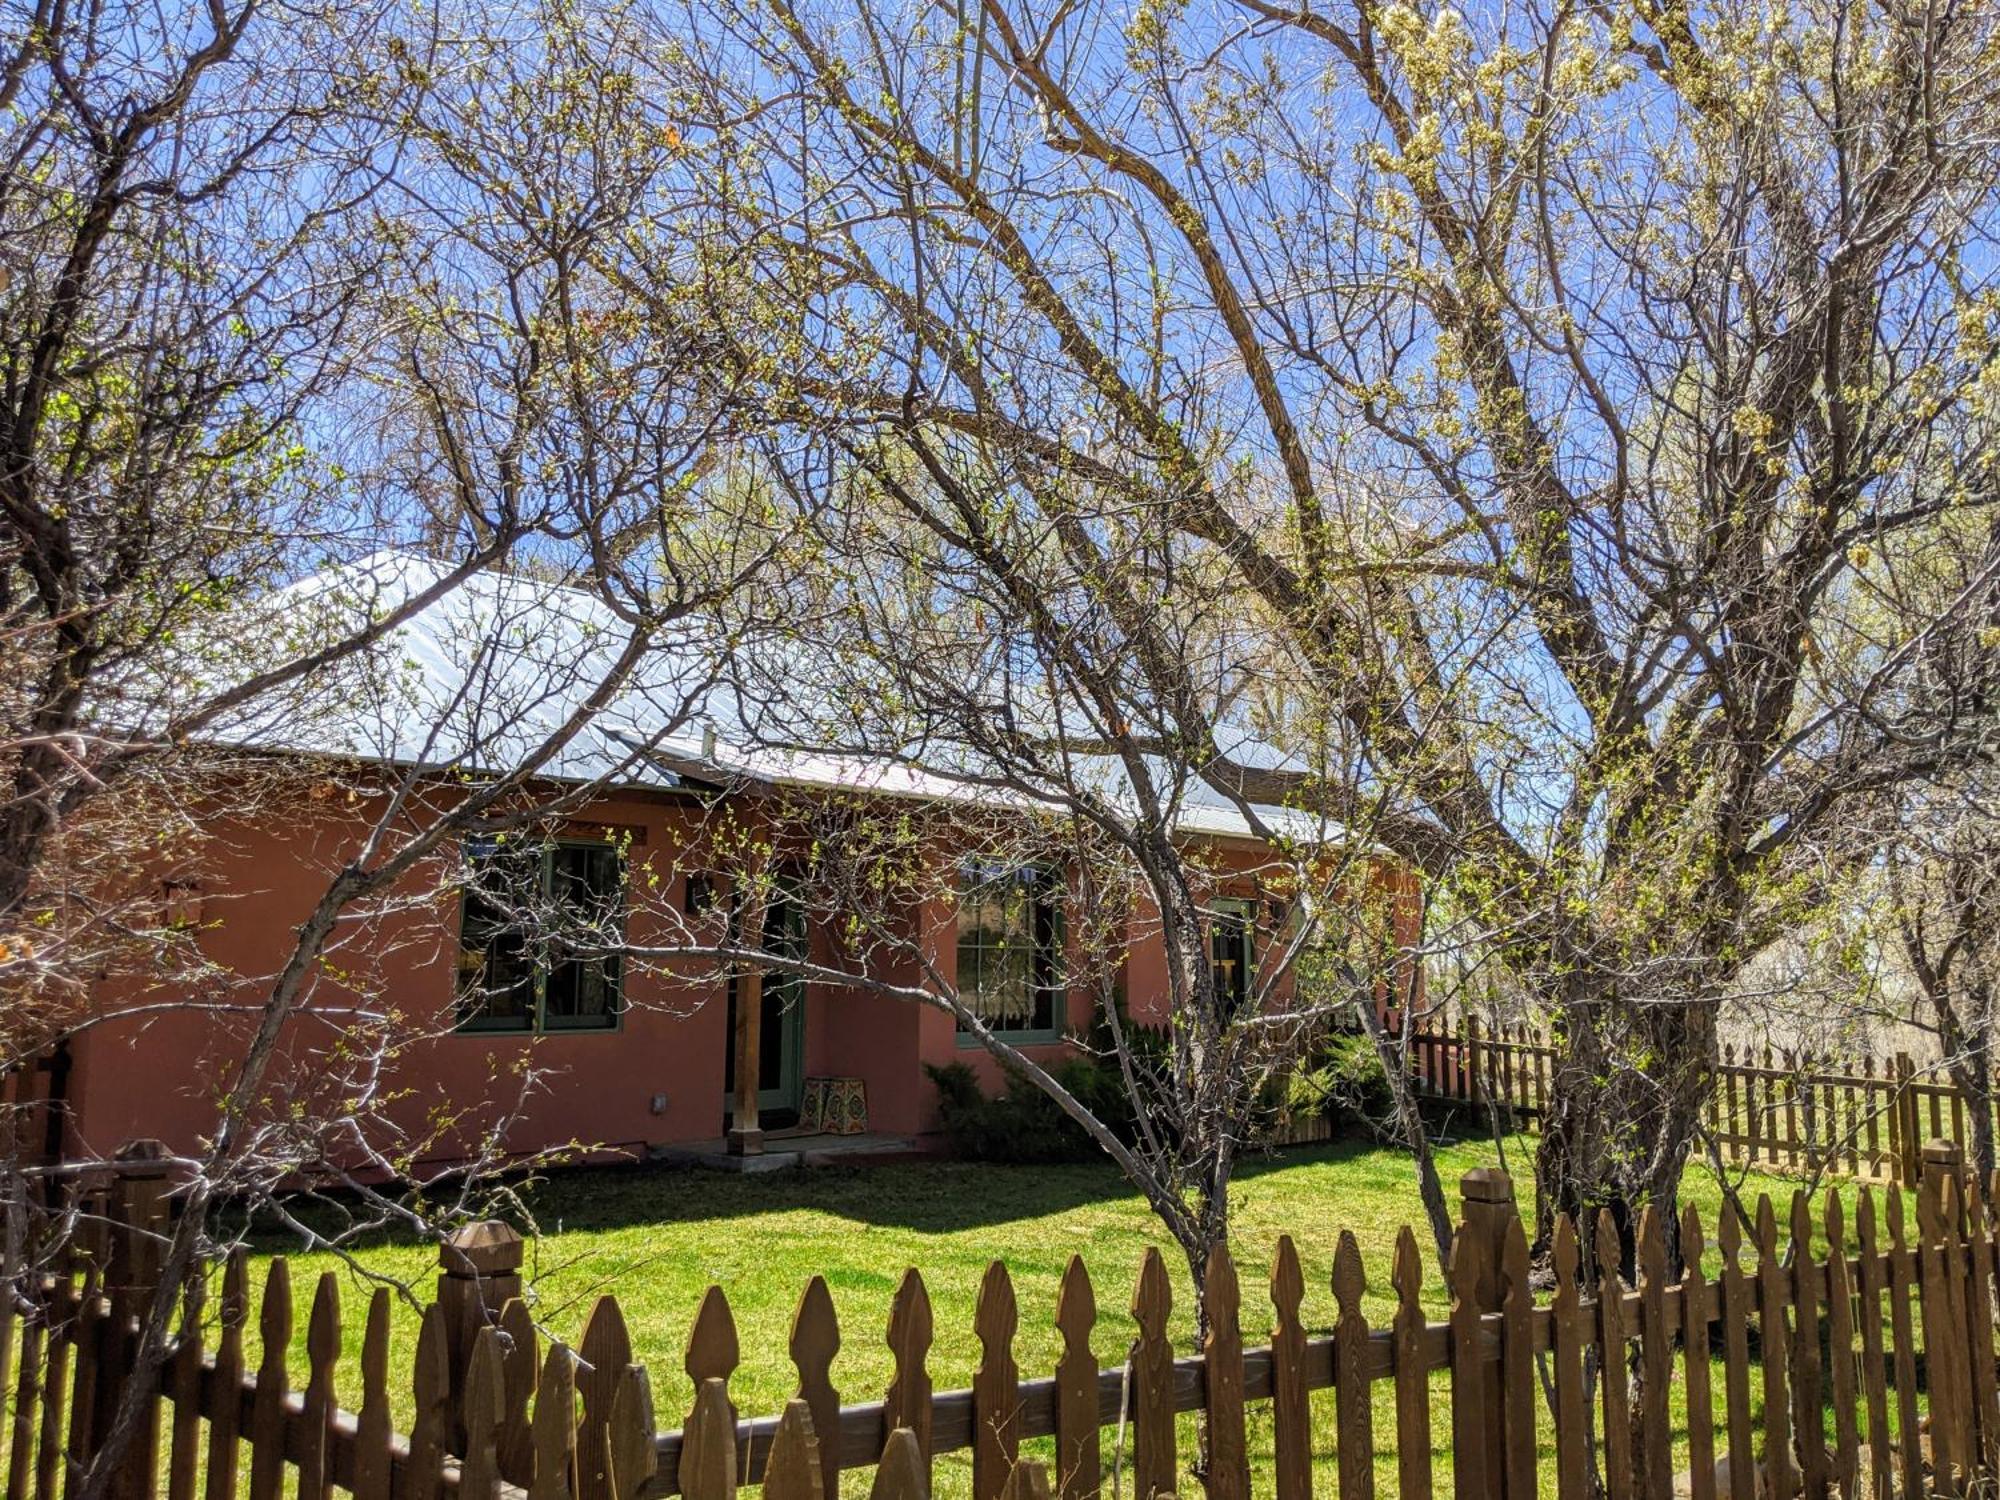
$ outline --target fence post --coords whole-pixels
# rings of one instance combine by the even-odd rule
[[[135,1361],[138,1329],[149,1310],[160,1277],[160,1241],[168,1218],[170,1152],[158,1139],[142,1138],[127,1142],[114,1153],[114,1178],[106,1203],[111,1224],[106,1249],[105,1290],[110,1310],[98,1369],[97,1410],[94,1427],[100,1442],[108,1435]],[[157,1394],[147,1408],[121,1462],[111,1493],[135,1499],[152,1493],[157,1464],[160,1430]]]
[[[1501,1270],[1507,1231],[1518,1215],[1512,1180],[1505,1170],[1495,1167],[1471,1169],[1461,1177],[1461,1216],[1467,1237],[1476,1245],[1475,1301],[1482,1320],[1502,1311],[1504,1289]],[[1485,1406],[1477,1428],[1484,1435],[1482,1472],[1487,1476],[1488,1493],[1497,1497],[1503,1492],[1507,1472],[1500,1368],[1494,1363],[1478,1386]],[[1507,1500],[1535,1500],[1531,1497],[1511,1497]]]
[[[523,1292],[520,1273],[525,1247],[520,1233],[501,1220],[485,1220],[464,1225],[450,1233],[440,1245],[436,1303],[443,1317],[449,1378],[450,1443],[456,1452],[462,1444],[467,1378],[479,1328],[499,1324],[502,1308]]]
[[[1914,1064],[1908,1053],[1903,1051],[1897,1054],[1894,1066],[1895,1089],[1893,1114],[1895,1142],[1899,1160],[1901,1183],[1908,1188],[1916,1188],[1920,1181],[1920,1153],[1918,1109],[1914,1086]]]
[[[1956,1180],[1963,1191],[1963,1150],[1954,1140],[1939,1138],[1925,1143],[1921,1150],[1921,1190],[1931,1196],[1941,1209],[1945,1202],[1944,1187],[1947,1180]]]

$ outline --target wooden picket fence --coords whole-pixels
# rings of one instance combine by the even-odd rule
[[[1434,1450],[1447,1442],[1452,1500],[1759,1500],[1968,1495],[2000,1471],[2000,1397],[1996,1397],[1996,1234],[1981,1183],[1966,1179],[1953,1144],[1928,1145],[1913,1227],[1901,1191],[1859,1190],[1851,1243],[1841,1195],[1792,1200],[1787,1240],[1768,1197],[1748,1217],[1725,1214],[1712,1253],[1692,1207],[1677,1226],[1686,1269],[1671,1273],[1667,1228],[1648,1211],[1627,1244],[1606,1214],[1587,1235],[1560,1219],[1552,1243],[1553,1292],[1536,1300],[1526,1237],[1505,1172],[1469,1172],[1447,1273],[1449,1319],[1428,1319],[1418,1239],[1404,1227],[1390,1278],[1397,1309],[1385,1328],[1363,1316],[1366,1276],[1355,1236],[1343,1232],[1331,1257],[1332,1329],[1306,1327],[1302,1256],[1283,1238],[1269,1277],[1269,1342],[1247,1348],[1242,1284],[1225,1248],[1206,1267],[1207,1329],[1199,1354],[1176,1356],[1166,1263],[1147,1250],[1130,1301],[1137,1333],[1126,1348],[1097,1349],[1094,1281],[1080,1258],[1069,1263],[1054,1314],[1063,1350],[1051,1375],[1025,1379],[1013,1352],[1021,1314],[1004,1264],[988,1269],[973,1316],[981,1358],[970,1390],[934,1392],[928,1366],[935,1324],[923,1277],[905,1273],[886,1326],[895,1369],[881,1400],[844,1406],[831,1374],[843,1333],[824,1279],[806,1285],[787,1344],[798,1392],[776,1416],[740,1417],[728,1392],[741,1355],[727,1296],[711,1286],[686,1337],[684,1364],[696,1396],[680,1427],[662,1432],[615,1295],[597,1301],[573,1351],[537,1327],[520,1292],[521,1243],[505,1226],[483,1225],[445,1247],[438,1299],[425,1310],[411,1368],[392,1373],[411,1395],[409,1432],[392,1424],[389,1292],[369,1297],[355,1408],[341,1392],[341,1279],[321,1276],[305,1322],[306,1383],[292,1387],[293,1291],[286,1261],[271,1262],[257,1303],[255,1363],[245,1346],[253,1296],[240,1254],[223,1271],[214,1317],[196,1285],[166,1367],[145,1388],[141,1434],[114,1474],[114,1498],[322,1500],[335,1488],[367,1500],[649,1500],[725,1500],[751,1485],[773,1500],[837,1500],[848,1472],[878,1500],[924,1500],[938,1455],[969,1449],[973,1500],[1094,1500],[1108,1493],[1158,1500],[1184,1485],[1177,1413],[1202,1412],[1209,1500],[1248,1500],[1252,1462],[1245,1412],[1268,1405],[1271,1453],[1258,1456],[1260,1494],[1373,1500],[1378,1451],[1403,1500],[1434,1496]],[[18,1318],[6,1471],[7,1500],[55,1500],[89,1464],[133,1368],[131,1344],[165,1207],[161,1179],[139,1175],[117,1183],[102,1234]],[[1686,1471],[1675,1477],[1674,1388],[1686,1412]],[[1130,1426],[1114,1488],[1105,1430]],[[1022,1459],[1023,1442],[1053,1437],[1054,1465]],[[1331,1424],[1313,1420],[1319,1391],[1331,1391]],[[1552,1429],[1552,1465],[1544,1465],[1537,1431]],[[1389,1386],[1382,1429],[1371,1395]]]
[[[1827,1171],[1915,1186],[1924,1142],[1947,1138],[1964,1150],[1969,1146],[1968,1103],[1948,1079],[1922,1073],[1906,1052],[1882,1063],[1872,1056],[1845,1061],[1801,1052],[1776,1054],[1767,1046],[1758,1054],[1726,1044],[1704,1120],[1708,1134],[1727,1160],[1784,1170]],[[1418,1032],[1410,1038],[1410,1066],[1421,1091],[1433,1098],[1501,1108],[1531,1129],[1547,1109],[1557,1051],[1553,1043],[1524,1026],[1491,1026],[1469,1017],[1455,1030]]]

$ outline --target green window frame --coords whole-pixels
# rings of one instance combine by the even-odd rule
[[[1208,903],[1210,964],[1219,1001],[1225,1014],[1232,1018],[1246,1009],[1255,991],[1256,941],[1258,903],[1248,898],[1215,898]]]
[[[624,1009],[622,955],[616,952],[588,958],[564,952],[566,924],[624,934],[626,863],[621,849],[600,840],[555,840],[537,844],[492,842],[465,849],[468,874],[461,901],[461,933],[457,972],[457,1032],[534,1034],[617,1030]]]
[[[985,1015],[984,1007],[998,1008],[1014,991],[1012,1009],[1026,1009],[1025,1023],[988,1022],[993,1034],[1013,1044],[1061,1041],[1067,1026],[1067,991],[1060,982],[1064,944],[1063,886],[1055,871],[1039,866],[1001,866],[970,862],[960,870],[957,947],[957,982],[960,999]],[[961,1022],[957,1034],[960,1046],[978,1046],[978,1040]]]

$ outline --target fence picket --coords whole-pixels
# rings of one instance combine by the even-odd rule
[[[1964,1215],[1968,1297],[1966,1325],[1976,1413],[1978,1417],[1981,1461],[1988,1469],[2000,1463],[2000,1391],[1995,1381],[1994,1310],[1992,1282],[1993,1248],[1984,1195],[1976,1174],[1968,1174],[1965,1180],[1966,1210]]]
[[[1827,1195],[1823,1217],[1827,1250],[1827,1342],[1835,1434],[1833,1480],[1844,1497],[1854,1496],[1858,1465],[1858,1437],[1855,1420],[1857,1392],[1852,1291],[1842,1202],[1837,1188]]]
[[[1867,1420],[1870,1467],[1870,1494],[1877,1500],[1889,1500],[1891,1493],[1891,1433],[1889,1427],[1886,1370],[1887,1358],[1882,1327],[1882,1299],[1885,1277],[1879,1246],[1873,1191],[1864,1186],[1858,1193],[1855,1215],[1858,1270],[1857,1321],[1862,1343],[1861,1374]]]
[[[1922,1461],[1915,1369],[1915,1341],[1909,1298],[1917,1283],[1915,1257],[1906,1245],[1906,1217],[1902,1190],[1892,1186],[1885,1194],[1891,1240],[1888,1286],[1894,1356],[1893,1367],[1897,1395],[1898,1449],[1902,1475],[1901,1493],[1910,1500],[1923,1494]]]
[[[606,1500],[613,1492],[610,1458],[610,1432],[613,1407],[632,1357],[630,1335],[617,1297],[604,1294],[593,1305],[579,1341],[576,1386],[583,1414],[577,1444],[576,1486],[579,1500]],[[735,1364],[735,1333],[720,1289],[711,1285],[689,1339],[685,1364],[698,1390],[706,1376],[719,1375],[725,1379]],[[714,1368],[725,1346],[729,1350],[727,1368]],[[719,1334],[711,1325],[719,1321],[727,1330]],[[705,1351],[715,1349],[713,1360]]]
[[[534,1468],[526,1500],[570,1500],[575,1493],[576,1418],[575,1361],[571,1351],[559,1341],[550,1344],[539,1374],[531,1427]],[[684,1493],[692,1494],[689,1484],[690,1446],[684,1437],[679,1478]]]
[[[1600,1404],[1603,1422],[1602,1439],[1605,1491],[1611,1500],[1632,1500],[1634,1475],[1626,1339],[1623,1311],[1623,1288],[1619,1273],[1620,1244],[1616,1224],[1608,1210],[1599,1213],[1594,1247],[1597,1277]]]
[[[251,1458],[248,1494],[251,1500],[277,1500],[282,1476],[285,1403],[289,1388],[287,1363],[292,1324],[292,1302],[288,1264],[284,1257],[276,1257],[268,1268],[259,1318],[260,1360],[256,1373],[251,1422]]]
[[[889,1432],[870,1492],[870,1500],[929,1500],[928,1463],[923,1439],[909,1427],[896,1427]]]
[[[1454,1500],[1486,1500],[1489,1495],[1485,1440],[1485,1369],[1479,1350],[1482,1245],[1479,1237],[1462,1224],[1454,1235],[1447,1271],[1451,1294],[1450,1329]]]
[[[1538,1493],[1536,1435],[1539,1400],[1535,1384],[1533,1306],[1529,1253],[1524,1229],[1519,1214],[1510,1214],[1505,1227],[1500,1265],[1503,1342],[1500,1376],[1505,1456],[1506,1492],[1511,1500],[1534,1500]]]
[[[1097,1386],[1099,1363],[1090,1341],[1096,1315],[1094,1290],[1082,1258],[1073,1254],[1064,1273],[1058,1295],[1056,1320],[1063,1347],[1056,1366],[1057,1402],[1055,1417],[1058,1485],[1061,1500],[1095,1500],[1101,1485],[1100,1434]],[[1279,1500],[1304,1500],[1281,1494]],[[1280,1456],[1280,1481],[1282,1485],[1283,1460]]]
[[[1750,1279],[1743,1270],[1740,1256],[1744,1224],[1738,1204],[1726,1200],[1718,1228],[1721,1279],[1720,1285],[1724,1347],[1724,1377],[1730,1500],[1755,1500],[1756,1478],[1749,1392],[1750,1370],[1748,1331],[1754,1300]]]
[[[831,1380],[831,1365],[840,1347],[839,1321],[824,1277],[815,1274],[807,1284],[794,1317],[788,1350],[799,1377],[798,1398],[805,1403],[810,1420],[807,1436],[838,1433],[839,1395]],[[834,1444],[819,1445],[816,1441],[808,1445],[813,1449],[811,1470],[818,1478],[822,1500],[838,1500],[839,1463]]]
[[[1358,1245],[1351,1231],[1341,1232],[1334,1257],[1332,1285],[1338,1309],[1335,1331],[1336,1436],[1340,1500],[1372,1500],[1374,1489],[1374,1461],[1369,1384],[1364,1361],[1371,1335],[1360,1305],[1367,1288]]]
[[[1791,1428],[1788,1383],[1789,1344],[1785,1319],[1787,1291],[1777,1238],[1775,1212],[1767,1193],[1759,1197],[1756,1225],[1760,1311],[1760,1346],[1764,1396],[1764,1491],[1769,1500],[1789,1500],[1795,1492],[1795,1474],[1790,1460]]]
[[[1791,1207],[1791,1274],[1795,1329],[1790,1348],[1792,1363],[1793,1428],[1799,1457],[1803,1491],[1809,1500],[1826,1500],[1829,1476],[1823,1419],[1824,1395],[1820,1356],[1818,1301],[1824,1275],[1812,1256],[1812,1222],[1804,1191],[1794,1190]]]
[[[307,1347],[309,1370],[302,1406],[302,1440],[298,1468],[297,1500],[324,1500],[330,1485],[328,1455],[333,1415],[338,1405],[334,1387],[334,1367],[340,1352],[340,1303],[337,1277],[330,1270],[319,1277],[308,1321]]]
[[[183,1289],[181,1326],[170,1369],[173,1411],[169,1433],[167,1489],[168,1500],[194,1500],[200,1459],[201,1421],[200,1393],[203,1368],[203,1344],[202,1321],[206,1284],[204,1276],[191,1275]],[[32,1357],[24,1341],[23,1360]]]
[[[442,1492],[443,1463],[453,1427],[448,1327],[442,1307],[434,1303],[425,1309],[420,1326],[412,1372],[413,1417],[398,1500],[436,1500]]]
[[[906,1272],[892,1302],[888,1331],[888,1342],[895,1368],[885,1398],[884,1420],[892,1435],[898,1429],[909,1429],[920,1461],[920,1490],[928,1491],[930,1474],[932,1386],[926,1362],[933,1335],[932,1312],[927,1290],[920,1274],[913,1267]]]
[[[766,1462],[762,1486],[764,1500],[822,1500],[826,1493],[822,1475],[822,1446],[814,1439],[817,1426],[812,1417],[810,1403],[801,1397],[789,1401],[779,1421]]]
[[[391,1462],[392,1425],[390,1409],[388,1364],[390,1348],[391,1293],[387,1287],[377,1287],[372,1294],[364,1333],[361,1366],[363,1392],[356,1422],[356,1449],[353,1489],[354,1500],[389,1500],[392,1479]]]
[[[613,1400],[607,1436],[608,1483],[611,1500],[638,1500],[657,1471],[656,1422],[648,1372],[642,1365],[629,1363],[622,1368]],[[820,1500],[819,1490],[810,1490],[804,1500]]]
[[[494,1500],[500,1482],[497,1443],[504,1405],[504,1378],[496,1328],[485,1325],[476,1333],[465,1374],[463,1419],[465,1435],[457,1500]]]
[[[1671,1375],[1671,1347],[1665,1312],[1666,1261],[1663,1226],[1652,1203],[1642,1208],[1638,1232],[1636,1266],[1639,1297],[1640,1382],[1637,1436],[1635,1458],[1648,1500],[1671,1500],[1673,1475],[1669,1399]]]
[[[1244,1409],[1244,1371],[1239,1280],[1226,1244],[1219,1244],[1211,1251],[1204,1280],[1204,1294],[1209,1326],[1204,1342],[1208,1453],[1207,1494],[1210,1500],[1248,1500],[1250,1481]]]
[[[734,1500],[738,1479],[737,1450],[735,1419],[725,1382],[717,1376],[700,1381],[693,1408],[683,1435],[679,1475],[682,1493],[689,1500]]]
[[[538,1332],[525,1302],[517,1297],[506,1300],[499,1317],[503,1374],[503,1403],[498,1455],[501,1477],[509,1484],[525,1489],[534,1476],[534,1452],[530,1417],[541,1361]]]
[[[1556,1219],[1553,1247],[1554,1290],[1550,1317],[1555,1408],[1556,1474],[1558,1500],[1585,1500],[1589,1493],[1590,1457],[1583,1351],[1587,1336],[1580,1301],[1580,1246],[1573,1221],[1565,1213]]]
[[[1392,1328],[1398,1444],[1399,1500],[1432,1500],[1432,1437],[1428,1371],[1423,1353],[1427,1321],[1421,1302],[1423,1276],[1417,1240],[1409,1225],[1402,1226],[1397,1239],[1391,1278],[1399,1301]],[[1298,1399],[1302,1429],[1304,1421],[1303,1332],[1298,1330]],[[1309,1467],[1295,1500],[1310,1500]],[[1296,1330],[1297,1297],[1293,1298],[1292,1311]],[[1289,1238],[1281,1243],[1281,1253],[1290,1250]],[[1307,1448],[1303,1432],[1299,1444],[1303,1455]],[[1281,1491],[1277,1500],[1293,1500]],[[1580,1495],[1562,1500],[1582,1500]]]
[[[1704,1243],[1699,1213],[1692,1203],[1682,1211],[1680,1250],[1684,1265],[1681,1286],[1681,1329],[1689,1459],[1689,1500],[1716,1500],[1715,1438],[1716,1430],[1711,1383],[1711,1344],[1709,1324],[1712,1296],[1703,1268]]]
[[[1138,1329],[1132,1368],[1133,1463],[1135,1500],[1154,1500],[1175,1491],[1177,1470],[1171,1343],[1167,1325],[1171,1309],[1171,1289],[1158,1248],[1149,1246],[1144,1254],[1129,1311]]]
[[[973,1381],[973,1491],[975,1500],[998,1500],[1018,1458],[1018,1370],[1011,1347],[1018,1325],[1018,1307],[1012,1284],[1004,1263],[994,1259],[987,1268],[976,1303],[974,1329],[982,1353]]]

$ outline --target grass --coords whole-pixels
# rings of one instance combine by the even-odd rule
[[[528,1270],[536,1319],[549,1333],[575,1340],[596,1297],[616,1292],[639,1360],[649,1367],[660,1426],[676,1427],[692,1396],[681,1366],[685,1335],[707,1286],[721,1285],[733,1310],[743,1356],[730,1391],[744,1414],[776,1413],[795,1386],[786,1343],[799,1292],[814,1273],[825,1276],[840,1316],[844,1342],[832,1373],[845,1402],[879,1399],[892,1370],[884,1333],[892,1294],[906,1266],[921,1268],[932,1300],[936,1335],[929,1368],[938,1391],[969,1385],[979,1350],[971,1331],[978,1285],[992,1259],[1007,1263],[1021,1309],[1015,1356],[1024,1379],[1051,1373],[1060,1346],[1052,1323],[1058,1281],[1072,1253],[1084,1255],[1094,1280],[1100,1316],[1094,1346],[1106,1365],[1121,1359],[1133,1333],[1127,1302],[1145,1247],[1160,1246],[1174,1285],[1174,1335],[1182,1353],[1194,1348],[1188,1267],[1143,1202],[1108,1166],[1015,1167],[941,1162],[742,1177],[654,1167],[572,1170],[536,1186],[528,1199],[543,1233],[531,1246]],[[1406,1157],[1390,1148],[1346,1141],[1246,1163],[1233,1190],[1232,1247],[1242,1279],[1246,1344],[1262,1343],[1270,1323],[1265,1279],[1280,1234],[1293,1236],[1307,1271],[1304,1316],[1311,1334],[1330,1332],[1335,1307],[1328,1284],[1333,1248],[1342,1229],[1355,1233],[1368,1275],[1367,1318],[1382,1327],[1394,1309],[1388,1270],[1399,1227],[1417,1224],[1431,1315],[1442,1318],[1447,1300]],[[328,1270],[347,1283],[344,1376],[357,1369],[364,1297],[358,1272],[329,1255],[291,1256],[300,1331],[318,1274]],[[388,1242],[361,1253],[363,1264],[425,1293],[436,1273],[434,1249]],[[1494,1142],[1446,1145],[1438,1163],[1454,1205],[1459,1174],[1497,1161]],[[1391,1386],[1375,1386],[1382,1482],[1393,1483]],[[1269,1488],[1270,1410],[1251,1410],[1253,1468],[1264,1459],[1259,1491]],[[1722,1198],[1718,1183],[1691,1173],[1685,1192],[1712,1227]],[[969,1490],[969,1457],[940,1457],[937,1488],[948,1495]],[[417,1316],[399,1307],[391,1370],[408,1370]],[[1525,1198],[1530,1191],[1532,1140],[1516,1137],[1503,1148]],[[1450,1435],[1440,1375],[1432,1424],[1440,1465],[1446,1462]],[[1740,1190],[1790,1196],[1790,1183],[1750,1177]],[[1328,1425],[1322,1450],[1331,1454],[1332,1400],[1315,1396],[1315,1419]],[[1182,1455],[1195,1452],[1191,1420],[1183,1434]]]

